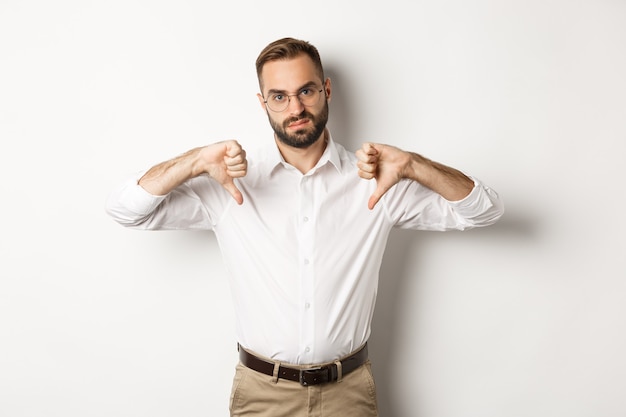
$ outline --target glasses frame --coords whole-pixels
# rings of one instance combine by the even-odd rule
[[[287,97],[287,103],[284,109],[279,111],[272,109],[268,102],[269,98],[263,100],[268,109],[276,113],[281,113],[288,109],[290,104],[291,98],[294,97],[305,107],[311,107],[319,103],[319,96],[316,103],[308,105],[303,103],[299,96],[302,91],[303,90],[308,88],[315,91],[315,89],[318,93],[322,93],[324,90],[324,86],[318,90],[312,87],[304,87],[296,94],[291,94],[273,93],[276,94],[280,94]]]

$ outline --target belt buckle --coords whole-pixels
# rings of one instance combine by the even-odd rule
[[[313,385],[319,383],[315,374],[324,369],[326,369],[323,367],[318,367],[314,368],[302,369],[299,372],[299,381],[302,386],[306,386]],[[311,375],[314,379],[310,382],[305,379],[306,374],[307,375]]]

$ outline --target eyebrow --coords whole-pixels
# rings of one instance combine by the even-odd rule
[[[297,89],[298,92],[306,88],[310,88],[313,87],[317,88],[317,84],[313,81],[309,81]],[[275,94],[282,94],[286,95],[288,91],[284,90],[274,89],[270,89],[267,93],[268,95]]]

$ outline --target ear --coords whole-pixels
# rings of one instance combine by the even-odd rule
[[[332,87],[330,78],[326,78],[324,85],[324,89],[326,94],[326,99],[329,103],[331,99],[331,97]]]
[[[257,93],[257,97],[260,103],[263,110],[267,111],[266,106],[266,104],[263,97],[260,93]]]

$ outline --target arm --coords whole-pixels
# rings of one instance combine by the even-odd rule
[[[193,149],[173,159],[156,165],[140,177],[129,178],[113,190],[106,200],[105,211],[119,223],[127,227],[134,227],[146,229],[195,228],[205,229],[210,227],[206,222],[205,210],[199,206],[198,197],[191,194],[188,188],[182,187],[186,181],[190,181],[202,175],[210,176],[218,186],[224,188],[238,204],[242,204],[243,196],[234,183],[234,178],[243,177],[247,171],[246,153],[236,141],[226,141]],[[176,214],[175,218],[168,218],[163,211],[158,215],[160,204],[167,199],[170,210]]]
[[[378,144],[366,143],[356,153],[358,160],[359,176],[365,179],[376,179],[377,187],[368,202],[368,206],[371,210],[386,192],[403,178],[409,179],[417,182],[436,192],[448,201],[456,201],[461,200],[470,194],[474,186],[474,181],[456,169],[444,165],[430,160],[416,153],[407,152],[393,146]]]
[[[218,182],[231,194],[238,204],[242,204],[243,196],[234,183],[233,178],[243,177],[246,173],[247,167],[245,152],[236,141],[225,141],[193,149],[175,158],[156,165],[147,171],[139,180],[138,184],[149,193],[155,195],[165,195],[187,180],[203,174],[207,174]]]

